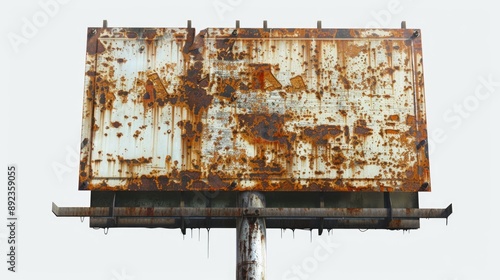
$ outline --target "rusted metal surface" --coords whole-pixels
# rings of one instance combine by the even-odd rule
[[[88,33],[80,173],[80,190],[131,190],[158,191],[208,190],[237,191],[429,191],[430,187],[420,30],[410,29],[281,29],[209,28],[196,33],[194,28],[89,28]]]

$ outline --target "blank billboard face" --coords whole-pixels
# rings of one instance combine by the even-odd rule
[[[403,29],[206,29],[197,33],[191,28],[90,28],[88,32],[80,174],[80,190],[128,190],[151,191],[215,190],[230,191],[430,191],[425,110],[421,40],[419,30]]]

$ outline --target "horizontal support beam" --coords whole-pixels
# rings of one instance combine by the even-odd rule
[[[53,202],[52,209],[53,213],[59,217],[167,217],[232,217],[234,218],[247,216],[252,217],[277,218],[330,218],[347,219],[356,218],[379,219],[426,218],[448,218],[452,211],[452,207],[451,203],[446,209],[393,208],[392,209],[384,208],[235,208],[206,208],[184,207],[76,207],[59,207]]]

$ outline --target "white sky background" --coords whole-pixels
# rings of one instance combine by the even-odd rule
[[[417,279],[438,280],[495,279],[498,275],[499,189],[494,179],[500,170],[500,125],[500,59],[498,50],[500,41],[498,6],[492,1],[422,1],[385,0],[377,1],[252,1],[248,0],[128,1],[31,0],[27,1],[5,1],[0,12],[1,109],[0,118],[2,124],[0,210],[0,279],[103,280],[179,279],[235,279],[235,230],[210,230],[210,257],[207,259],[207,231],[202,229],[200,242],[197,229],[191,238],[189,229],[184,241],[180,230],[150,229],[110,229],[109,234],[88,228],[88,218],[82,224],[78,218],[56,218],[51,211],[52,200],[61,206],[88,206],[90,193],[77,191],[77,167],[80,136],[87,26],[102,26],[102,20],[107,19],[111,27],[184,27],[189,18],[198,31],[207,27],[232,27],[239,18],[242,27],[262,27],[262,20],[268,20],[268,27],[310,28],[321,19],[325,28],[362,28],[368,25],[395,28],[405,19],[409,28],[422,28],[425,83],[429,131],[432,144],[431,163],[432,193],[420,194],[422,208],[443,208],[453,202],[454,210],[447,227],[444,220],[421,220],[421,229],[409,232],[378,230],[335,230],[332,236],[314,234],[312,243],[308,231],[284,232],[282,238],[279,230],[268,230],[267,279]],[[9,273],[5,261],[6,247],[6,168],[9,163],[17,163],[19,170],[18,274]],[[27,21],[32,22],[39,15],[37,30],[23,35],[22,30]],[[57,2],[57,9],[48,12],[38,3]],[[13,33],[24,39],[17,46],[9,40]],[[293,273],[293,266],[300,268],[302,274]],[[54,165],[64,168],[58,173],[53,170]],[[321,246],[329,242],[333,244],[328,250]]]

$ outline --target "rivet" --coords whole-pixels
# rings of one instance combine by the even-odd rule
[[[421,141],[417,144],[417,150],[418,150],[424,146],[425,144],[426,146],[427,140],[425,139]]]

